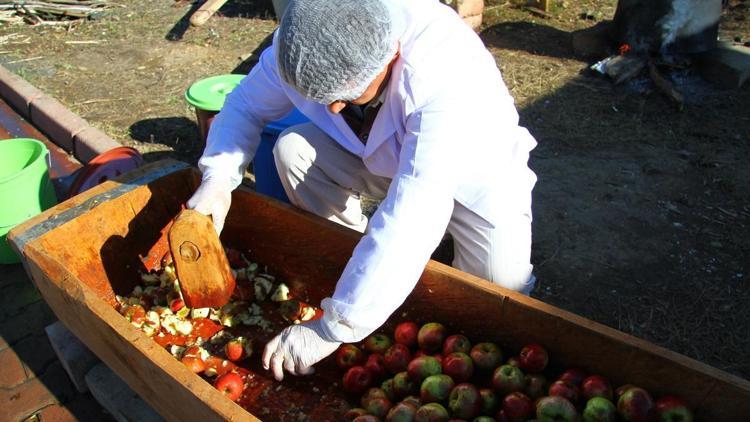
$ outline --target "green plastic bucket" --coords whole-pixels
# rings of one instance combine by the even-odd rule
[[[232,90],[238,86],[245,75],[237,74],[225,74],[206,78],[198,81],[192,84],[185,93],[185,98],[188,103],[199,109],[217,112],[222,108],[226,97]]]
[[[19,262],[19,258],[7,242],[7,233],[18,224],[56,204],[57,200],[55,195],[54,188],[49,178],[48,159],[48,151],[45,145],[38,140],[22,138],[0,141],[0,264],[9,264]]]
[[[185,98],[187,102],[195,108],[197,121],[201,140],[205,144],[209,129],[214,117],[222,108],[227,95],[240,84],[245,75],[235,74],[226,74],[211,77],[200,80],[192,84],[185,93]]]

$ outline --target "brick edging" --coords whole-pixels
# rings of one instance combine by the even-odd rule
[[[97,155],[122,145],[103,132],[92,126],[85,120],[71,111],[53,97],[49,96],[19,76],[9,71],[4,66],[0,65],[0,96],[20,114],[46,135],[56,144],[72,154],[83,163],[87,163]]]

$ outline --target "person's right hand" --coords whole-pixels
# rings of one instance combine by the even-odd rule
[[[203,181],[199,187],[187,203],[187,207],[208,216],[212,217],[213,223],[218,235],[222,231],[226,216],[229,210],[231,203],[231,191],[228,183],[224,183],[209,178]]]

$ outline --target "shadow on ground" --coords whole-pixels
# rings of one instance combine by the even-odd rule
[[[202,153],[204,146],[199,134],[198,128],[194,120],[182,116],[178,117],[168,117],[144,119],[133,124],[129,127],[130,136],[139,142],[164,145],[170,148],[168,150],[147,152],[142,154],[145,160],[150,162],[165,158],[174,158],[194,164]]]
[[[519,63],[527,62],[527,66],[550,66],[545,77],[568,81],[548,95],[522,92],[522,96],[536,99],[519,107],[521,122],[536,138],[539,146],[531,153],[530,165],[539,177],[534,193],[533,261],[539,281],[533,295],[544,301],[749,379],[750,364],[741,357],[750,346],[746,333],[750,330],[750,286],[748,279],[750,255],[743,242],[750,234],[750,209],[745,200],[750,194],[750,172],[744,164],[750,157],[750,115],[750,89],[724,90],[707,83],[691,69],[665,74],[685,96],[685,109],[681,113],[668,98],[656,91],[647,75],[620,86],[584,71],[586,65],[573,52],[570,33],[525,22],[511,22],[493,26],[481,33],[487,47],[502,49],[500,60],[515,60],[512,78],[525,77]],[[545,57],[569,60],[566,66],[551,66]],[[724,340],[718,344],[714,341],[718,334]]]
[[[556,58],[575,58],[571,46],[572,33],[548,26],[522,21],[519,22],[507,22],[494,25],[482,31],[480,35],[486,46],[519,51],[525,51],[533,54]]]

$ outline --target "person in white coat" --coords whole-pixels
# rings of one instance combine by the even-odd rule
[[[528,295],[535,284],[530,259],[531,241],[531,192],[537,178],[527,165],[529,152],[537,144],[527,130],[518,125],[518,114],[494,60],[478,37],[454,12],[436,0],[295,0],[290,3],[273,38],[273,43],[242,83],[231,93],[210,128],[207,145],[199,163],[204,180],[187,205],[212,217],[219,233],[230,205],[231,191],[237,187],[260,142],[260,132],[267,122],[281,118],[296,106],[311,122],[282,131],[274,148],[274,157],[285,191],[293,204],[364,233],[330,296],[322,301],[323,318],[287,328],[265,346],[262,363],[281,381],[285,371],[299,375],[313,373],[313,364],[334,352],[342,342],[357,342],[373,332],[400,306],[416,284],[428,260],[447,231],[454,239],[454,267]],[[369,221],[360,210],[360,194],[383,200]]]

